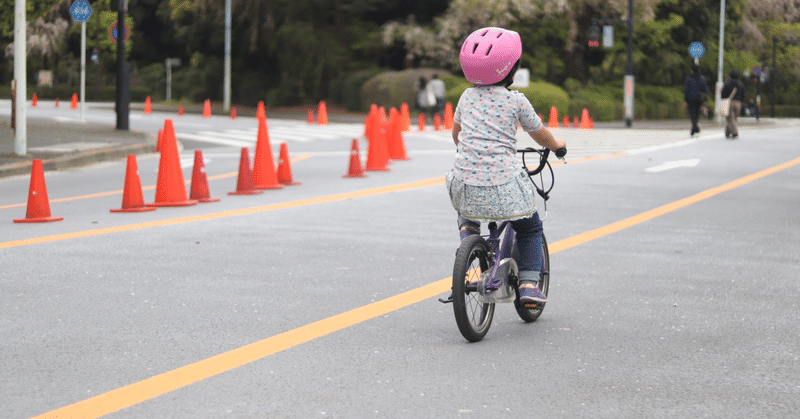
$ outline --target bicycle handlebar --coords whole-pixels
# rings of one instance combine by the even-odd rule
[[[532,170],[528,170],[526,165],[525,168],[529,177],[536,175],[542,172],[545,166],[549,166],[547,159],[548,159],[551,150],[547,148],[540,149],[528,148],[516,151],[523,154],[523,165],[525,165],[524,154],[527,152],[535,152],[540,154],[540,161],[538,167]],[[554,185],[554,177],[552,182],[550,188],[546,191],[536,185],[536,184],[531,177],[531,180],[538,194],[544,199],[546,209],[546,203],[549,198],[549,193]],[[564,156],[568,153],[566,148],[559,148],[555,153],[558,158],[565,162]],[[550,169],[552,174],[552,166]]]
[[[539,150],[530,147],[522,150],[516,150],[523,153],[530,152],[536,152],[540,154],[540,161],[538,167],[532,170],[527,170],[528,175],[531,176],[538,174],[542,171],[547,163],[548,158],[551,151],[550,149],[546,148]],[[555,153],[557,157],[563,161],[565,161],[564,157],[567,153],[567,148],[559,148]]]

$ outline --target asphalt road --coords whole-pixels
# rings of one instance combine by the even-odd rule
[[[184,179],[191,177],[191,150],[203,144],[211,195],[223,198],[220,202],[134,214],[109,213],[120,206],[124,161],[46,174],[52,212],[65,221],[23,225],[10,222],[24,214],[28,177],[0,179],[0,289],[1,417],[221,418],[512,417],[639,418],[643,417],[786,418],[800,412],[800,322],[798,278],[800,274],[799,159],[798,127],[744,130],[737,141],[725,140],[720,132],[686,140],[669,130],[626,134],[617,131],[559,132],[575,145],[569,164],[555,166],[556,186],[547,207],[545,232],[551,245],[551,299],[539,322],[523,324],[510,304],[499,305],[490,331],[484,341],[469,345],[458,332],[450,306],[436,300],[447,295],[458,236],[442,177],[453,159],[447,133],[408,133],[405,138],[410,160],[392,163],[390,172],[367,172],[367,178],[346,179],[350,140],[343,132],[326,138],[287,121],[270,121],[270,129],[303,132],[308,141],[288,139],[294,178],[303,184],[252,196],[227,196],[235,188],[239,146],[185,139]],[[156,154],[138,158],[145,200],[152,201],[158,166]]]

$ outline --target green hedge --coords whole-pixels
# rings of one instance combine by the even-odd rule
[[[452,75],[446,71],[439,69],[412,69],[400,71],[390,71],[379,74],[369,79],[360,88],[360,106],[362,111],[368,111],[371,104],[375,103],[388,109],[392,107],[399,108],[405,102],[410,108],[414,109],[416,101],[416,85],[421,77],[430,80],[434,74],[438,75],[443,81],[450,80]]]
[[[361,97],[361,88],[368,80],[386,71],[383,69],[368,69],[351,73],[331,81],[329,88],[329,100],[342,105],[347,109],[351,111],[360,111],[368,108],[370,104],[363,104]]]

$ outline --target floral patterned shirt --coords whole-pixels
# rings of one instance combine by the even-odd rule
[[[454,114],[454,122],[462,126],[458,138],[459,142],[452,174],[466,185],[483,186],[502,185],[512,180],[519,173],[521,166],[516,157],[516,137],[517,127],[521,125],[522,129],[527,132],[536,132],[543,127],[542,121],[535,112],[530,102],[522,93],[499,86],[480,86],[466,89],[460,98]]]

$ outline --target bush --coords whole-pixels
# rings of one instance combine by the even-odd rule
[[[567,110],[570,102],[569,97],[565,91],[556,85],[544,82],[532,82],[528,88],[520,89],[513,89],[519,91],[525,95],[531,103],[536,111],[546,117],[549,116],[551,106],[555,106],[560,115]],[[448,88],[446,100],[456,106],[461,95],[468,88],[473,87],[473,84],[462,78],[454,78],[450,80],[451,85]],[[446,86],[448,81],[446,79]]]
[[[558,86],[545,82],[532,82],[528,88],[520,89],[514,89],[523,93],[529,100],[533,106],[536,112],[540,113],[547,119],[551,111],[551,107],[555,106],[559,115],[564,115],[569,108],[570,99],[565,90]]]
[[[419,80],[422,76],[429,81],[435,73],[443,80],[449,80],[451,76],[447,71],[436,69],[408,69],[410,70],[384,72],[369,79],[360,88],[360,106],[362,111],[368,111],[372,103],[388,108],[393,107],[398,108],[405,102],[411,109],[415,108],[417,91],[416,87]]]
[[[329,88],[329,97],[332,102],[341,104],[347,109],[353,111],[359,111],[369,107],[369,104],[363,104],[361,101],[361,89],[366,81],[385,71],[382,69],[368,69],[354,72],[331,81]]]

